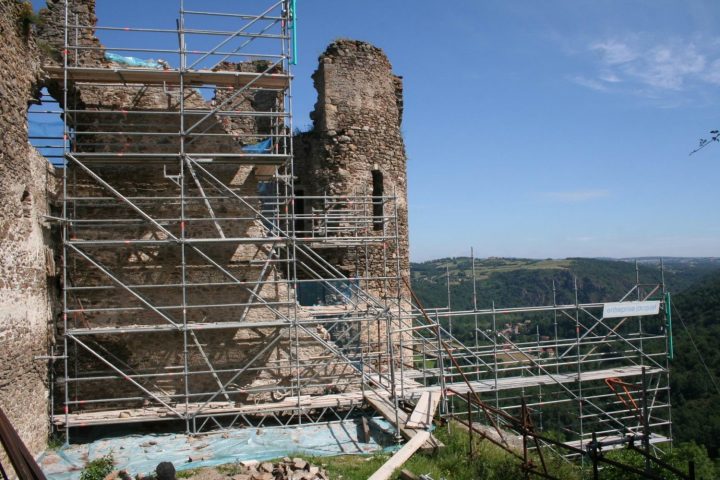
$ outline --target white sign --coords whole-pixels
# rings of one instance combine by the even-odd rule
[[[614,318],[632,316],[657,315],[659,313],[660,301],[631,301],[629,302],[625,302],[605,303],[603,309],[603,318]]]

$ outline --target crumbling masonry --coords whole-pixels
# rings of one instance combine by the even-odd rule
[[[26,112],[41,73],[39,56],[33,37],[20,20],[24,8],[15,1],[2,1],[0,6],[0,151],[0,406],[13,421],[20,434],[34,453],[44,449],[48,435],[48,377],[47,362],[34,358],[47,354],[52,341],[53,304],[58,298],[51,231],[44,215],[49,214],[54,190],[53,169],[43,157],[29,145]],[[0,450],[0,462],[8,466],[4,451]]]
[[[178,418],[186,418],[189,430],[199,430],[206,412],[220,416],[241,409],[250,416],[254,404],[277,404],[277,415],[285,414],[303,396],[360,390],[371,375],[379,386],[388,382],[393,345],[387,343],[387,310],[397,310],[405,293],[399,278],[409,272],[405,156],[400,127],[403,88],[382,51],[362,41],[337,41],[321,57],[315,79],[319,97],[313,117],[316,126],[293,141],[298,156],[292,173],[286,167],[293,148],[287,102],[280,87],[259,85],[266,78],[282,80],[287,65],[257,58],[238,63],[226,59],[214,66],[218,76],[185,87],[171,81],[98,82],[71,75],[89,69],[115,69],[93,31],[96,20],[93,0],[72,0],[67,13],[76,25],[70,49],[65,43],[65,3],[50,0],[37,30],[25,36],[7,24],[24,65],[31,58],[31,68],[2,70],[3,80],[14,85],[12,116],[2,116],[18,134],[5,153],[18,166],[11,175],[20,174],[30,158],[33,169],[8,192],[4,208],[14,204],[21,220],[11,219],[2,234],[17,261],[27,257],[27,271],[16,268],[15,296],[2,298],[8,314],[1,327],[17,337],[22,331],[16,324],[25,315],[36,328],[21,342],[7,335],[15,350],[3,350],[26,366],[5,362],[9,378],[0,391],[0,399],[19,399],[25,409],[4,408],[36,452],[48,434],[47,412],[60,427]],[[31,95],[44,85],[65,111],[71,136],[69,161],[57,197],[52,168],[28,147],[25,111]],[[45,215],[52,197],[68,221],[51,229]],[[32,357],[57,353],[50,405],[45,362]],[[256,80],[257,88],[245,88],[221,83],[238,71]],[[272,151],[251,155],[243,148],[271,137]],[[35,39],[42,41],[47,75],[41,76]],[[66,52],[68,83],[60,74],[65,58],[51,53]],[[38,240],[32,244],[18,235],[28,230]],[[178,135],[191,124],[198,135]],[[33,409],[22,399],[35,391]],[[28,302],[28,286],[37,296],[37,303]],[[31,389],[12,378],[36,381]],[[304,292],[309,300],[300,305],[297,292]],[[30,248],[37,250],[21,257],[15,253]],[[23,305],[16,313],[8,299]],[[3,19],[19,18],[17,10]]]
[[[417,404],[422,396],[438,395],[440,416],[481,415],[467,395],[481,395],[499,409],[515,410],[526,403],[542,426],[543,410],[579,449],[596,435],[618,444],[630,433],[657,444],[671,439],[667,357],[671,325],[661,315],[605,317],[604,304],[575,304],[454,311],[448,308],[422,309],[409,288],[406,154],[400,129],[403,110],[403,84],[380,49],[363,42],[342,39],[328,46],[313,77],[318,94],[311,131],[293,135],[291,82],[295,17],[290,0],[269,0],[265,13],[180,11],[178,28],[153,31],[171,37],[176,50],[151,46],[129,51],[143,59],[168,54],[164,65],[122,56],[125,35],[146,34],[142,29],[98,26],[94,0],[50,0],[39,21],[16,0],[0,0],[0,186],[2,219],[0,225],[0,404],[33,452],[41,451],[51,427],[68,435],[80,428],[157,421],[191,433],[240,425],[284,425],[345,419],[362,409],[373,409],[393,421],[401,421],[401,403]],[[43,102],[38,113],[61,117],[63,133],[57,137],[62,164],[53,169],[28,142],[28,103]],[[621,301],[645,302],[657,312],[669,311],[664,284],[637,280]],[[607,387],[619,382],[651,405],[647,424]],[[510,315],[533,327],[534,335],[502,330],[497,315]],[[474,341],[462,343],[451,332],[455,318],[473,326]],[[228,31],[214,29],[218,15],[234,24]],[[117,45],[102,45],[95,32],[108,33]]]

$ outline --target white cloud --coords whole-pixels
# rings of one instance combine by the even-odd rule
[[[599,79],[603,81],[603,82],[612,83],[618,83],[622,81],[620,77],[613,73],[608,72],[601,75],[600,75]]]
[[[705,71],[703,78],[706,82],[717,85],[720,85],[720,58],[711,63]]]
[[[604,91],[608,90],[607,86],[601,81],[595,79],[589,78],[579,75],[570,78],[573,82],[585,87],[595,90],[600,91]]]
[[[596,53],[599,58],[594,67],[595,73],[579,75],[570,78],[573,82],[597,91],[627,91],[633,93],[639,92],[648,96],[655,96],[659,93],[685,90],[690,86],[695,87],[703,85],[720,85],[720,39],[670,39],[656,40],[644,35],[637,34],[631,36],[611,38],[591,43],[588,47],[588,51]]]
[[[587,190],[566,191],[546,192],[542,194],[546,198],[565,203],[579,203],[609,196],[610,194],[609,190],[595,189],[589,189]]]
[[[603,42],[597,42],[591,45],[590,49],[599,53],[604,63],[611,65],[626,63],[636,59],[640,54],[636,51],[628,44],[614,39],[611,39]]]
[[[651,87],[662,89],[681,89],[687,80],[691,80],[704,71],[707,63],[704,55],[699,53],[693,44],[686,45],[660,46],[651,49],[644,55],[641,61],[634,63],[624,73],[635,77],[640,81]]]

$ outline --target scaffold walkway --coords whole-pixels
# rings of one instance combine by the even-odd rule
[[[472,393],[499,409],[516,410],[524,401],[541,424],[552,422],[568,442],[586,442],[594,431],[616,436],[637,428],[637,417],[606,383],[607,379],[624,379],[648,397],[655,438],[672,438],[669,397],[668,339],[671,332],[664,316],[668,306],[664,281],[641,282],[640,275],[619,302],[659,302],[659,315],[604,318],[603,303],[580,303],[574,284],[575,303],[558,304],[554,293],[552,305],[480,309],[474,292],[473,309],[424,308],[415,296],[399,258],[406,241],[398,232],[398,198],[393,194],[298,195],[295,186],[292,104],[294,1],[270,0],[260,14],[190,10],[191,0],[179,0],[178,28],[155,31],[177,39],[177,49],[142,49],[146,54],[171,54],[178,64],[161,69],[82,65],[83,54],[100,51],[76,41],[83,31],[110,29],[127,36],[150,30],[80,24],[72,13],[73,0],[66,0],[64,64],[47,66],[48,78],[60,88],[63,123],[62,258],[63,315],[56,326],[60,347],[54,358],[52,423],[70,436],[72,428],[169,420],[183,422],[188,434],[243,425],[287,425],[341,420],[370,408],[364,398],[369,391],[389,400],[396,414],[427,392],[440,392],[439,415],[447,419],[467,409],[462,397]],[[195,19],[221,18],[235,26],[230,31],[187,25]],[[197,36],[209,36],[217,41],[205,49],[188,47]],[[471,331],[470,339],[461,340],[454,326],[462,321]],[[370,262],[378,264],[382,273],[370,274]],[[122,44],[107,49],[124,52]]]

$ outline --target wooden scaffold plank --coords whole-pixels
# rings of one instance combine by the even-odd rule
[[[430,437],[430,433],[426,431],[420,431],[399,450],[368,479],[371,480],[386,480],[390,478],[394,471],[402,466]]]

